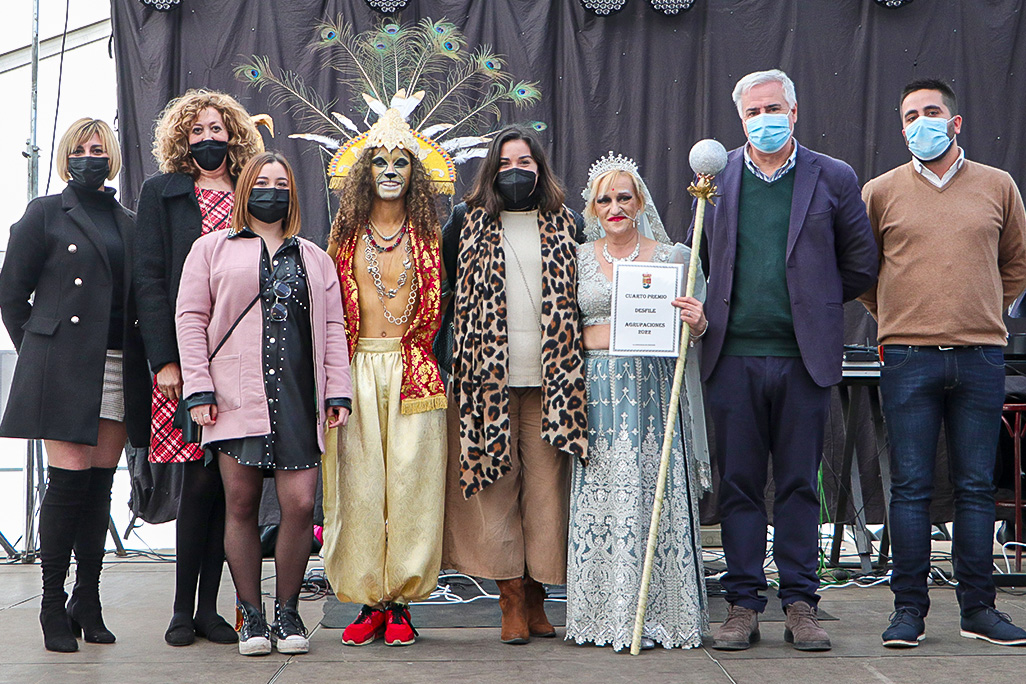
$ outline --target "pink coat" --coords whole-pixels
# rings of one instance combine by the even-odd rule
[[[218,412],[215,424],[203,428],[203,442],[266,435],[271,430],[262,363],[263,324],[259,301],[243,318],[211,362],[207,358],[243,310],[258,293],[262,240],[255,238],[229,238],[229,230],[210,233],[196,240],[184,264],[176,309],[177,337],[184,382],[184,398],[199,392],[214,392]],[[315,378],[318,400],[316,429],[322,453],[326,398],[353,397],[340,288],[334,264],[328,255],[313,243],[300,238],[300,253],[306,272],[309,292]]]

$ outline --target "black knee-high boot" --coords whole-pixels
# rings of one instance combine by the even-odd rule
[[[39,554],[42,572],[43,591],[40,618],[46,650],[62,652],[73,652],[78,650],[78,644],[72,632],[65,606],[67,596],[64,590],[72,552],[91,478],[91,470],[70,470],[49,466],[47,488],[40,508],[39,529],[40,543]]]
[[[75,634],[82,632],[86,641],[92,643],[113,643],[116,637],[106,627],[103,621],[99,593],[99,580],[103,562],[109,524],[112,481],[117,468],[95,468],[90,468],[91,476],[88,493],[83,505],[82,514],[74,545],[77,568],[75,585],[67,610]]]

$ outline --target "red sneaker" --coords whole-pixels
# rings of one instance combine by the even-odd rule
[[[371,643],[385,635],[386,629],[386,614],[383,610],[377,609],[364,605],[359,615],[343,632],[341,643],[352,646],[361,646]]]
[[[385,642],[387,646],[401,646],[410,645],[414,643],[418,634],[412,623],[409,609],[405,605],[394,603],[387,608],[388,619],[385,628]]]

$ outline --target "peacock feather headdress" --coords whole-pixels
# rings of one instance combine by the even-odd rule
[[[309,88],[297,73],[284,69],[273,69],[266,57],[253,56],[251,61],[235,68],[236,77],[262,90],[270,89],[272,105],[285,107],[307,130],[289,136],[314,141],[334,154],[328,167],[330,187],[339,188],[345,175],[366,148],[400,146],[421,158],[438,190],[449,195],[455,191],[455,165],[486,154],[491,132],[497,128],[502,103],[523,107],[541,100],[536,83],[517,80],[505,70],[505,61],[486,45],[468,52],[466,39],[454,23],[426,18],[415,24],[384,23],[358,34],[340,15],[335,21],[318,24],[310,49],[321,57],[321,64],[338,72],[341,85],[350,93],[352,110],[367,110],[362,122],[370,129],[363,131],[352,119],[336,111],[337,101],[327,101]],[[546,124],[536,121],[529,125],[543,131]]]

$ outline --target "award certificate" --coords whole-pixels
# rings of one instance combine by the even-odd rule
[[[685,265],[669,263],[618,262],[613,265],[610,353],[614,355],[659,356],[675,357],[679,354],[681,323],[679,311],[671,302],[683,292]]]

